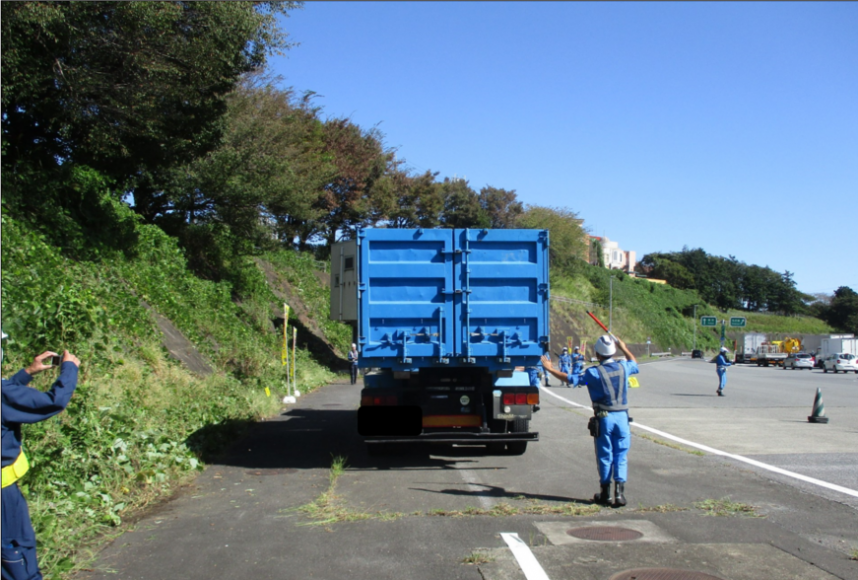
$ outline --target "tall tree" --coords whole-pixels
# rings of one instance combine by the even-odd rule
[[[522,203],[517,200],[516,192],[513,190],[506,190],[489,186],[480,189],[479,198],[480,206],[488,218],[491,228],[515,228],[523,214],[524,210]]]
[[[519,221],[520,227],[532,229],[548,229],[550,234],[550,259],[552,264],[564,268],[575,268],[580,261],[586,262],[588,258],[587,245],[585,238],[586,233],[582,226],[583,220],[579,219],[576,213],[567,208],[547,207],[535,205],[528,205]]]
[[[828,322],[834,327],[842,331],[858,334],[858,294],[848,286],[843,286],[836,289],[828,311]]]
[[[321,217],[313,223],[312,235],[326,242],[328,247],[343,236],[347,236],[354,228],[375,223],[380,217],[375,213],[372,197],[393,156],[393,152],[385,149],[382,140],[382,136],[377,129],[364,130],[347,119],[331,119],[324,123],[322,134],[325,149],[335,168],[334,177],[325,184],[315,205],[322,213]]]
[[[43,180],[62,165],[79,164],[88,165],[119,184],[121,193],[135,187],[135,196],[143,213],[148,213],[147,194],[158,190],[163,169],[186,163],[214,148],[220,139],[226,97],[241,74],[263,67],[267,53],[288,47],[285,33],[278,28],[276,17],[300,5],[292,2],[17,2],[3,5],[2,32],[3,90],[2,94],[3,170],[17,176],[38,170]]]
[[[491,225],[489,216],[482,207],[477,193],[471,188],[466,180],[459,178],[445,178],[441,186],[441,191],[444,198],[444,207],[440,225],[450,228],[486,228]]]

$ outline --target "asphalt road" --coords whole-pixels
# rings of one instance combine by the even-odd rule
[[[81,579],[239,578],[422,578],[607,580],[622,572],[643,568],[693,571],[726,580],[858,578],[858,510],[855,437],[858,427],[858,376],[752,367],[732,367],[725,397],[715,397],[715,366],[699,360],[681,359],[642,365],[639,388],[631,392],[634,422],[626,508],[597,510],[590,502],[598,487],[591,439],[586,432],[588,396],[584,390],[553,387],[544,392],[542,407],[531,425],[541,436],[522,457],[486,455],[481,448],[438,447],[383,457],[369,457],[354,433],[359,386],[334,384],[301,398],[279,416],[261,424],[171,501],[151,512],[105,549]],[[807,423],[817,387],[822,388],[829,424]],[[602,541],[580,539],[594,527],[598,533],[637,535],[637,539]],[[334,457],[345,457],[346,468],[331,488],[330,469]],[[725,506],[730,516],[707,516],[706,503]],[[549,514],[565,505],[585,511],[581,516]],[[540,570],[528,567],[522,548]],[[516,533],[519,544],[502,533]],[[314,504],[313,514],[299,509]]]

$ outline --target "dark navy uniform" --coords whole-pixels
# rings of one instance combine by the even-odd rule
[[[49,391],[43,392],[27,386],[33,377],[23,369],[8,380],[2,379],[2,465],[3,469],[2,508],[2,578],[6,580],[41,579],[36,558],[36,541],[26,502],[18,486],[17,479],[27,469],[19,467],[27,462],[22,456],[22,444],[21,425],[43,421],[61,412],[68,404],[77,385],[78,368],[75,363],[67,361],[62,363],[60,375]]]

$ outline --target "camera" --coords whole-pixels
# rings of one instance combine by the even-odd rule
[[[43,360],[43,364],[49,365],[55,367],[61,365],[62,360],[62,356],[58,355],[55,355],[50,357]]]

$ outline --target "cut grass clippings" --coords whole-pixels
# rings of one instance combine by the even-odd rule
[[[469,506],[462,510],[446,510],[440,509],[430,510],[426,515],[433,516],[458,517],[468,517],[481,516],[500,517],[520,515],[559,515],[574,516],[593,515],[600,512],[601,507],[594,505],[569,503],[555,506],[539,503],[523,507],[513,506],[504,502],[487,509]]]
[[[751,505],[738,502],[730,501],[729,496],[718,500],[710,499],[694,503],[694,507],[703,511],[704,515],[721,517],[732,516],[759,517],[766,517],[756,512],[757,508]]]
[[[652,442],[672,449],[683,451],[690,454],[698,456],[704,456],[705,454],[703,451],[692,449],[676,444],[664,441],[644,433],[635,433],[635,435]]]
[[[345,472],[346,464],[346,458],[342,456],[334,456],[329,474],[329,488],[311,503],[284,511],[296,511],[305,515],[312,521],[299,524],[309,526],[321,526],[343,522],[368,520],[393,521],[404,516],[398,512],[360,512],[347,507],[341,497],[336,494],[336,487],[338,479]]]

